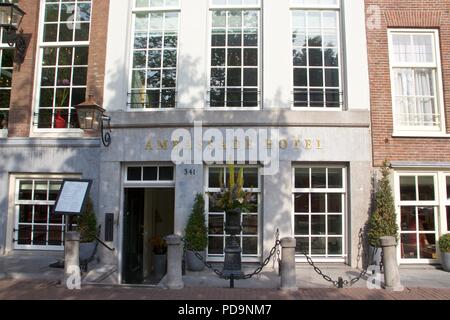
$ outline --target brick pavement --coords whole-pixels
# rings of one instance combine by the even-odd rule
[[[119,287],[85,286],[80,290],[70,291],[54,282],[5,280],[0,280],[0,300],[38,300],[42,299],[49,300],[154,300],[227,300],[235,301],[240,300],[446,300],[450,300],[450,289],[407,288],[404,292],[395,293],[382,290],[370,290],[361,288],[349,289],[303,289],[293,292],[283,292],[272,289],[235,289],[213,288],[188,288],[178,291],[173,291],[153,288],[131,287]]]

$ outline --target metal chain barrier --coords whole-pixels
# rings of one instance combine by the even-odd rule
[[[316,266],[314,262],[310,256],[305,252],[301,253],[306,257],[307,261],[314,269],[316,273],[323,277],[324,280],[331,283],[338,288],[342,288],[345,286],[352,286],[356,284],[363,277],[368,273],[368,268],[373,258],[374,253],[372,254],[372,258],[368,262],[368,266],[362,270],[360,274],[356,277],[350,280],[345,280],[341,277],[338,278],[338,280],[334,280],[328,275],[324,274],[322,270]],[[363,235],[363,229],[360,229],[359,236],[358,252],[357,261],[358,265],[362,257]],[[367,253],[366,256],[367,258]]]
[[[254,271],[252,273],[243,275],[239,277],[234,277],[234,280],[239,280],[250,279],[256,275],[262,272],[262,271],[269,263],[273,259],[278,259],[279,264],[281,260],[280,258],[281,252],[280,248],[281,242],[279,239],[279,230],[277,230],[276,235],[276,239],[274,247],[271,250],[269,255],[259,267]],[[225,277],[222,271],[214,268],[211,263],[207,262],[199,253],[194,251],[195,257],[199,259],[206,267],[212,271],[218,276],[223,279],[230,280],[230,277]],[[189,244],[183,237],[182,240],[184,243],[184,253],[185,253]]]

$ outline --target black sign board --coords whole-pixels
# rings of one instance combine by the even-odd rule
[[[64,179],[56,201],[54,209],[54,213],[58,215],[63,215],[76,216],[81,215],[84,210],[86,203],[92,184],[92,180],[86,180]]]

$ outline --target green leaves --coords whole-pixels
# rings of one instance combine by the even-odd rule
[[[444,253],[450,253],[450,234],[446,234],[441,237],[439,241],[439,247],[441,252]]]
[[[188,249],[194,251],[202,251],[206,249],[208,239],[207,238],[207,231],[205,219],[205,204],[204,199],[202,194],[197,194],[194,203],[193,208],[188,221],[185,231],[185,238],[188,245]]]
[[[390,174],[389,162],[386,159],[382,168],[382,178],[379,183],[379,187],[376,196],[376,206],[375,210],[371,216],[369,222],[369,230],[368,234],[369,242],[372,246],[379,247],[380,245],[379,239],[384,236],[393,236],[398,241],[398,231],[397,219],[395,209],[395,204],[389,178]]]
[[[77,220],[77,225],[76,229],[80,234],[80,242],[84,243],[93,242],[97,234],[97,222],[92,200],[89,196],[84,210],[83,215],[79,216]]]

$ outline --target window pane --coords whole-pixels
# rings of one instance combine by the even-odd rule
[[[408,207],[402,206],[401,209],[401,231],[415,231],[417,230],[416,219],[416,207]]]
[[[244,168],[243,179],[244,177],[244,188],[257,188],[259,187],[258,178],[258,168]]]
[[[311,254],[314,255],[325,255],[326,253],[326,238],[322,238],[315,237],[311,238]]]
[[[325,235],[326,233],[326,216],[324,215],[312,215],[311,218],[311,234],[314,235]]]
[[[142,168],[140,167],[128,167],[127,172],[127,180],[130,181],[140,181],[142,180],[141,173]]]
[[[143,180],[146,181],[155,181],[157,180],[158,168],[156,167],[144,167],[143,170]],[[138,178],[138,174],[140,175],[140,173],[136,172],[136,178]],[[140,177],[139,178],[138,180],[140,180]]]
[[[324,168],[312,168],[311,171],[311,176],[312,188],[326,188],[326,169]]]
[[[168,167],[159,167],[159,180],[162,181],[172,181],[174,178],[174,171],[172,166]]]
[[[247,255],[256,255],[258,252],[258,238],[256,237],[243,237],[242,242],[242,254]]]
[[[325,213],[325,194],[311,194],[311,212],[314,213]]]
[[[342,199],[342,195],[340,194],[328,194],[327,197],[328,213],[342,213],[343,209]]]
[[[307,215],[296,215],[294,219],[294,223],[295,235],[309,235],[309,216]]]
[[[304,194],[295,194],[295,212],[298,213],[309,213],[309,194],[302,193]]]
[[[329,215],[328,218],[328,235],[343,235],[342,232],[342,227],[343,219],[341,215]]]
[[[450,200],[450,176],[447,176],[446,179],[446,184],[447,196],[447,200]]]
[[[435,211],[433,207],[426,207],[422,208],[418,208],[419,231],[435,231],[435,217],[434,213]]]
[[[32,198],[33,182],[31,181],[20,181],[19,190],[19,194],[18,199],[21,200],[31,200]]]
[[[258,216],[256,215],[243,215],[243,223],[242,221],[243,233],[245,235],[258,235]]]
[[[435,234],[419,234],[419,248],[420,252],[419,252],[421,260],[422,259],[437,259],[436,248],[436,239]]]
[[[328,254],[331,255],[342,255],[343,251],[342,242],[342,238],[334,238],[330,237],[329,239],[328,237]]]
[[[222,237],[209,237],[208,240],[208,254],[211,255],[221,255],[223,254],[224,244],[224,238]]]
[[[400,193],[401,201],[413,201],[417,200],[416,191],[416,180],[414,176],[403,176],[401,177],[400,178]]]
[[[328,171],[328,188],[339,188],[337,189],[343,188],[343,170],[340,168],[329,168]]]
[[[19,208],[19,223],[32,223],[33,221],[33,206],[31,205],[20,205]]]
[[[224,234],[224,216],[222,215],[209,215],[208,220],[208,229],[209,234],[214,235],[219,235]]]
[[[295,169],[295,188],[310,188],[309,177],[309,168],[299,168]]]
[[[303,237],[301,238],[297,237],[296,240],[296,253],[301,254],[302,254],[304,253],[309,254],[309,238],[305,238]]]
[[[435,200],[434,180],[434,176],[419,176],[418,178],[419,190],[419,200],[422,201],[431,201]]]

